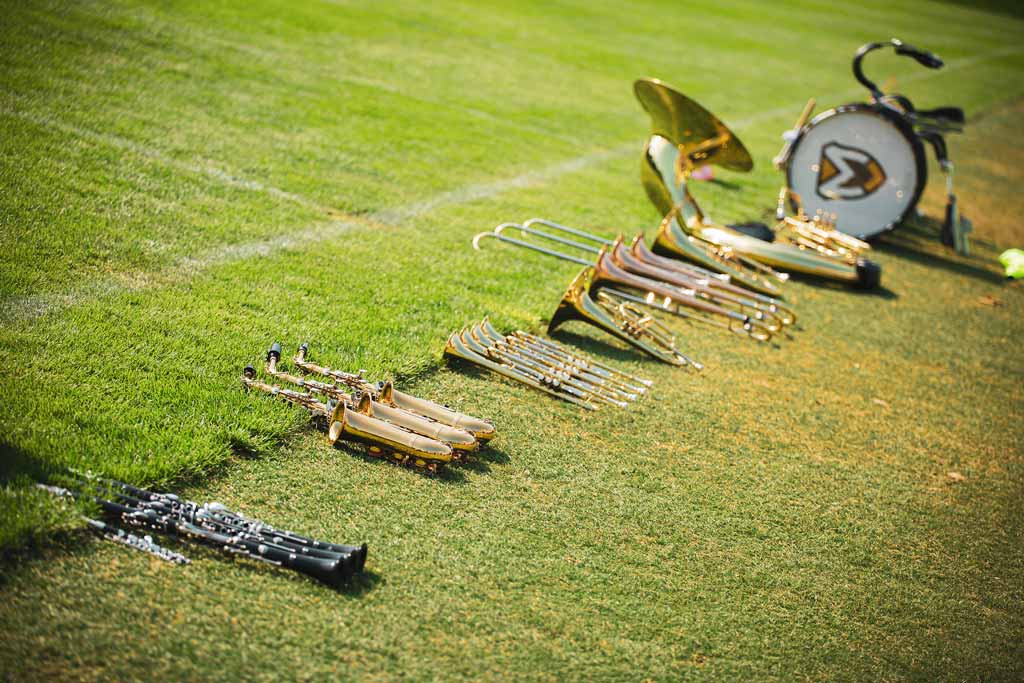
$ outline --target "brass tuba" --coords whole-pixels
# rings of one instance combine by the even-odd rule
[[[697,103],[656,79],[642,79],[635,82],[634,90],[639,101],[651,117],[652,131],[644,150],[641,178],[648,196],[664,217],[654,248],[670,255],[693,259],[712,268],[716,267],[706,260],[705,249],[695,249],[695,245],[715,244],[722,258],[758,262],[769,275],[776,268],[847,282],[863,288],[878,286],[881,270],[878,265],[861,257],[850,260],[783,240],[768,242],[715,223],[706,218],[689,191],[686,181],[696,167],[711,164],[741,171],[751,170],[752,162],[741,142],[724,124]]]

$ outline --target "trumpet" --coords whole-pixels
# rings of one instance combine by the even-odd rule
[[[598,250],[589,280],[589,292],[595,296],[605,288],[618,300],[655,308],[693,321],[711,325],[761,341],[767,341],[784,325],[796,319],[789,310],[783,314],[781,303],[767,304],[709,286],[709,280],[699,280],[683,271],[673,271],[643,262],[625,247],[620,237],[608,246],[603,244]],[[474,247],[478,249],[481,239],[488,237],[544,253],[565,260],[590,266],[590,261],[503,235],[503,230],[511,228],[573,246],[590,250],[587,246],[518,224],[504,222],[492,231],[479,234],[473,240]],[[641,291],[641,295],[632,294],[629,290]]]
[[[305,374],[315,374],[332,379],[357,391],[369,394],[372,399],[378,403],[403,410],[444,425],[467,432],[480,442],[487,442],[496,436],[496,430],[492,421],[475,417],[455,411],[447,407],[425,399],[419,398],[395,389],[391,381],[372,383],[364,378],[362,370],[355,374],[315,364],[307,360],[308,344],[302,343],[293,359],[296,366]]]
[[[366,445],[368,455],[387,459],[392,462],[436,474],[445,465],[453,460],[453,448],[446,443],[417,434],[375,417],[371,397],[366,393],[361,393],[354,407],[349,402],[332,400],[325,404],[308,393],[286,389],[257,380],[255,367],[249,365],[244,369],[241,381],[245,389],[263,392],[304,408],[311,413],[316,421],[327,424],[328,442],[337,449],[344,440]]]
[[[501,335],[486,318],[482,322],[454,333],[450,336],[445,348],[446,357],[469,362],[589,410],[595,410],[602,404],[625,408],[645,394],[651,385],[650,381],[641,379],[596,362],[551,341],[541,339],[523,332]]]
[[[268,351],[266,357],[265,372],[269,375],[302,387],[312,393],[322,395],[343,403],[361,413],[365,413],[403,429],[448,444],[454,451],[454,459],[460,461],[465,459],[465,454],[478,449],[480,444],[473,435],[464,430],[431,420],[389,404],[374,400],[369,393],[354,394],[349,392],[349,388],[317,381],[294,375],[279,369],[278,364],[281,358],[281,344],[275,342]],[[362,402],[368,402],[368,406],[364,406]]]
[[[806,215],[801,197],[789,187],[783,185],[779,194],[776,213],[776,234],[801,248],[816,251],[830,257],[841,258],[854,265],[860,256],[871,249],[870,244],[840,231],[835,228],[836,214],[828,215],[819,210],[813,218]],[[786,216],[785,205],[788,199],[793,203],[797,212],[795,216]]]
[[[749,154],[736,137],[724,124],[697,103],[654,78],[635,81],[634,89],[639,102],[651,116],[652,132],[645,146],[641,174],[641,180],[649,197],[664,217],[656,246],[673,253],[675,247],[684,248],[688,237],[717,245],[726,255],[736,255],[748,264],[759,263],[764,273],[779,278],[773,267],[850,283],[862,288],[872,288],[879,284],[881,271],[878,265],[858,255],[851,259],[819,249],[809,249],[791,241],[767,242],[744,234],[730,227],[714,223],[705,216],[690,192],[686,182],[694,169],[705,164],[716,164],[736,170],[749,171],[753,164]],[[686,257],[693,258],[692,249],[688,249]]]

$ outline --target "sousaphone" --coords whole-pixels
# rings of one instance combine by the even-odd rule
[[[688,189],[687,180],[696,168],[711,164],[730,170],[745,172],[753,168],[752,159],[743,144],[727,126],[699,104],[656,79],[641,79],[634,83],[635,95],[651,117],[652,132],[645,146],[640,177],[648,196],[664,217],[655,242],[655,251],[669,256],[693,258],[686,246],[687,241],[694,239],[710,242],[726,252],[760,264],[769,275],[776,268],[845,282],[864,288],[873,288],[880,283],[881,268],[858,253],[827,253],[795,242],[779,241],[773,232],[762,236],[775,241],[753,237],[732,227],[715,223],[704,214]]]

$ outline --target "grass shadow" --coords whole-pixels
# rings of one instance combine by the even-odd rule
[[[635,361],[639,358],[646,362],[655,363],[659,362],[640,351],[631,347],[623,347],[615,345],[609,342],[560,328],[549,334],[552,338],[585,351],[593,355],[625,363]]]
[[[6,441],[0,441],[0,486],[16,483],[25,484],[31,482],[42,482],[47,481],[53,469],[47,466],[43,460],[20,448]]]
[[[333,586],[304,573],[298,571],[272,566],[260,561],[242,556],[238,558],[230,557],[204,546],[190,546],[186,544],[177,544],[192,551],[193,559],[201,558],[224,563],[230,563],[232,567],[256,574],[276,577],[287,581],[322,587],[337,594],[354,598],[363,596],[385,581],[381,575],[371,570],[363,570],[341,585]]]
[[[942,223],[934,217],[920,216],[903,224],[898,229],[884,236],[884,240],[872,246],[879,251],[929,268],[946,270],[951,273],[991,283],[1001,283],[1005,280],[1000,274],[992,270],[969,263],[956,257],[950,258],[935,252],[936,246],[949,250],[949,254],[956,254],[952,250],[942,245],[939,236]],[[987,241],[971,239],[972,247],[995,250],[995,245]]]
[[[335,449],[357,459],[382,466],[397,467],[406,471],[413,475],[444,482],[450,484],[466,484],[466,479],[464,474],[450,465],[435,474],[420,468],[409,467],[396,463],[391,462],[384,458],[371,455],[364,450],[353,444],[339,441],[334,445]]]

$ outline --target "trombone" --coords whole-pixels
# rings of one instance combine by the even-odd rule
[[[600,248],[534,229],[535,224],[578,237],[593,243],[608,247],[614,261],[633,274],[664,282],[725,308],[729,308],[763,322],[775,333],[782,327],[794,324],[796,320],[795,312],[778,299],[732,284],[730,276],[675,259],[657,255],[646,246],[643,233],[638,233],[627,248],[622,238],[610,240],[545,219],[533,218],[520,225],[504,224],[494,229],[500,234],[504,229],[511,228],[600,256]],[[553,253],[549,250],[540,250],[548,254],[565,258],[564,254]]]
[[[596,262],[573,256],[504,235],[503,231],[510,228],[592,252],[592,247],[515,223],[505,223],[488,232],[478,234],[473,240],[474,248],[480,249],[480,241],[488,237],[587,266],[591,270],[587,289],[594,297],[604,290],[620,301],[652,307],[687,319],[708,324],[761,341],[767,341],[787,323],[795,319],[791,312],[780,313],[780,304],[766,305],[749,298],[741,298],[731,293],[710,288],[707,280],[698,281],[691,276],[642,262],[624,247],[621,237],[598,248]],[[641,291],[641,296],[628,290]]]

